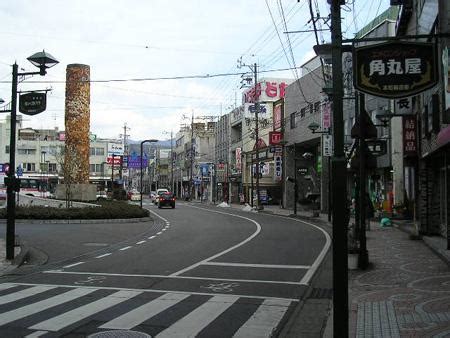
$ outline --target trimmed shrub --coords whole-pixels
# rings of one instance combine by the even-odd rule
[[[16,219],[115,219],[140,218],[149,216],[149,211],[145,209],[141,209],[138,205],[134,205],[119,201],[102,201],[97,203],[101,206],[99,207],[67,208],[62,208],[39,206],[16,206]],[[0,209],[0,218],[6,218],[6,208]]]

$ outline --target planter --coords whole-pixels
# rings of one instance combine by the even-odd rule
[[[358,267],[358,253],[348,253],[348,269],[351,270],[356,270]]]

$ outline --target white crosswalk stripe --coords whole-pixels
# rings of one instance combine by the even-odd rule
[[[169,308],[179,302],[189,297],[189,294],[183,294],[170,293],[162,295],[158,298],[116,318],[99,327],[101,328],[116,329],[130,329],[138,325],[161,312]]]
[[[158,334],[157,337],[161,338],[180,337],[193,337],[197,334],[234,303],[239,297],[227,296],[215,296],[207,302],[196,309],[165,330]]]
[[[62,329],[94,314],[125,301],[140,294],[142,292],[132,291],[119,291],[101,299],[77,308],[32,326],[30,329],[38,330],[57,331]]]
[[[138,326],[141,331],[148,327],[152,336],[161,337],[193,337],[200,333],[208,335],[208,329],[213,331],[222,326],[225,320],[237,321],[227,334],[231,336],[237,330],[234,337],[270,337],[273,331],[279,324],[292,302],[291,299],[268,298],[263,301],[257,298],[257,303],[252,303],[247,300],[240,304],[239,299],[244,296],[234,295],[198,295],[182,292],[170,292],[164,293],[148,290],[82,287],[67,287],[61,286],[24,284],[27,288],[17,291],[12,289],[10,293],[0,296],[0,337],[9,323],[20,320],[25,320],[12,324],[17,328],[23,323],[30,323],[22,328],[30,338],[35,338],[44,335],[79,327],[86,324],[87,320],[98,323],[98,329],[127,330],[135,330]],[[25,303],[27,299],[49,290],[53,290],[51,295],[40,301],[30,298],[30,304],[14,308],[14,297]],[[248,311],[240,312],[241,304],[252,304],[254,313],[249,317]],[[171,313],[169,322],[159,324],[158,316],[166,312]],[[0,284],[0,290],[7,290],[21,284]],[[50,309],[72,301],[74,302],[55,314],[56,309]],[[6,308],[5,312],[1,312],[1,308]],[[78,300],[85,295],[90,296]],[[126,304],[121,304],[129,300]]]
[[[264,301],[258,308],[256,312],[252,316],[236,333],[233,337],[239,338],[266,337],[270,337],[273,330],[281,320],[286,312],[290,304],[290,301],[284,300],[274,300],[270,299]]]
[[[5,295],[0,297],[0,305],[5,304],[25,298],[44,292],[52,289],[57,288],[54,286],[36,286],[29,288],[16,292]]]
[[[96,291],[96,289],[92,288],[77,288],[56,296],[34,303],[0,314],[0,325],[4,325],[11,322],[25,317],[34,314],[38,313],[46,309],[65,303]]]

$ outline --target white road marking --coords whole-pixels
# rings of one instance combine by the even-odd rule
[[[133,247],[131,246],[128,246],[124,247],[118,250],[122,251],[127,250]]]
[[[36,331],[24,337],[27,338],[37,338],[43,335],[48,333],[48,331]]]
[[[4,284],[0,284],[0,290],[4,290],[17,286],[14,284],[10,284],[6,283]]]
[[[131,291],[142,292],[167,293],[173,293],[191,295],[197,295],[216,296],[220,295],[230,297],[230,294],[211,293],[205,292],[189,292],[174,290],[147,289],[135,289],[115,287],[103,287],[102,285],[101,290],[118,290]],[[297,302],[300,300],[293,298],[289,298],[265,296],[256,295],[240,294],[234,294],[231,296],[242,297],[260,299],[266,300],[270,299],[279,300],[287,300],[291,302]],[[52,285],[54,286],[68,288],[80,288],[79,286],[69,285],[56,285]],[[86,286],[81,288],[83,289],[93,290],[94,291],[99,289],[88,286]],[[25,283],[14,283],[17,285],[23,285],[34,286],[37,284]],[[0,319],[1,319],[3,314],[0,314]],[[42,311],[42,308],[37,311]],[[2,325],[0,320],[0,325]]]
[[[240,327],[233,337],[240,338],[249,338],[268,337],[272,336],[272,332],[281,320],[286,312],[290,304],[290,302],[283,300],[266,300],[260,305],[256,311],[244,325]]]
[[[161,231],[156,234],[157,235],[163,234],[162,233],[162,231]]]
[[[254,264],[238,263],[216,262],[206,262],[201,265],[223,266],[244,267],[259,268],[263,268],[284,269],[308,269],[312,266],[302,265],[282,265],[260,264]]]
[[[103,254],[95,257],[96,258],[102,258],[110,255],[113,253],[105,253],[107,254]]]
[[[147,240],[143,240],[138,242],[135,244],[139,245],[147,242],[145,241]]]
[[[323,261],[331,245],[331,238],[329,234],[324,230],[318,226],[308,222],[284,216],[267,214],[266,216],[278,217],[287,218],[313,227],[321,231],[325,235],[326,242],[324,246],[319,254],[316,259],[298,284],[302,285],[309,285],[310,281],[319,267]],[[242,216],[229,213],[221,212],[188,205],[189,207],[203,210],[213,212],[244,218],[246,218]],[[204,261],[208,261],[214,259],[215,258],[209,258]]]
[[[148,237],[148,239],[152,239],[156,237],[157,236],[152,236]]]
[[[161,338],[165,337],[169,338],[178,337],[194,337],[203,329],[230,307],[239,298],[234,296],[215,296],[175,323],[165,330],[161,332],[156,336]]]
[[[274,284],[299,285],[303,285],[299,282],[285,281],[259,280],[247,279],[237,279],[221,278],[207,277],[185,276],[158,275],[131,274],[105,273],[78,272],[69,272],[58,270],[48,270],[43,272],[44,273],[67,274],[72,274],[93,275],[125,277],[137,277],[152,278],[175,279],[197,280],[214,281],[227,281],[234,282],[251,283]]]
[[[76,266],[85,263],[83,262],[79,262],[65,266],[62,267],[64,268],[68,268]]]
[[[55,288],[56,287],[48,286],[37,286],[30,288],[5,295],[0,297],[0,305],[6,304],[11,302],[25,298],[44,292]]]
[[[36,324],[30,327],[29,329],[39,330],[58,331],[81,320],[106,309],[123,302],[142,293],[143,292],[131,291],[120,291],[98,300],[64,313],[60,315]]]
[[[297,220],[295,220],[304,223],[313,227],[319,230],[325,235],[326,241],[326,242],[320,253],[309,269],[303,277],[300,282],[300,284],[305,285],[309,285],[310,281],[319,267],[323,261],[331,245],[331,237],[326,231],[319,227],[311,223],[303,221]]]
[[[260,224],[254,220],[243,216],[212,210],[191,206],[191,207],[215,213],[223,214],[228,216],[232,216],[244,219],[250,221],[256,225],[256,231],[251,235],[247,238],[239,243],[225,250],[203,260],[185,268],[176,272],[171,274],[170,276],[176,276],[180,275],[201,265],[205,263],[223,255],[239,247],[240,247],[249,242],[259,234],[261,230]]]
[[[168,228],[163,228],[162,231],[166,231],[167,229]]]
[[[4,325],[11,322],[40,312],[44,310],[73,300],[93,292],[97,290],[96,288],[82,288],[76,287],[75,289],[53,297],[34,303],[25,306],[6,312],[0,313],[0,325]]]
[[[159,297],[112,320],[99,327],[101,328],[116,329],[131,329],[136,326],[160,313],[181,301],[189,297],[190,296],[186,294],[172,293],[168,293]]]

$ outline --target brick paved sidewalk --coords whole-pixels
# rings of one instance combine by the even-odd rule
[[[365,271],[354,270],[349,272],[350,337],[450,337],[450,272],[447,264],[436,255],[420,240],[411,240],[407,234],[395,228],[384,228],[376,227],[371,231],[367,231],[369,258],[372,267]]]
[[[444,239],[440,238],[427,237],[422,240],[411,240],[409,234],[394,227],[384,228],[372,221],[371,230],[367,232],[367,246],[369,254],[370,267],[366,271],[356,270],[349,271],[349,321],[350,337],[450,337],[450,288],[449,251],[443,247]],[[299,211],[298,215],[312,221],[327,222],[327,215],[320,214],[318,218],[312,217],[312,212]],[[292,210],[282,209],[275,206],[267,206],[264,211],[286,216],[292,214]],[[331,315],[323,336],[332,337],[332,320]],[[400,224],[400,228],[408,230],[406,224]],[[433,252],[428,246],[433,246]]]

